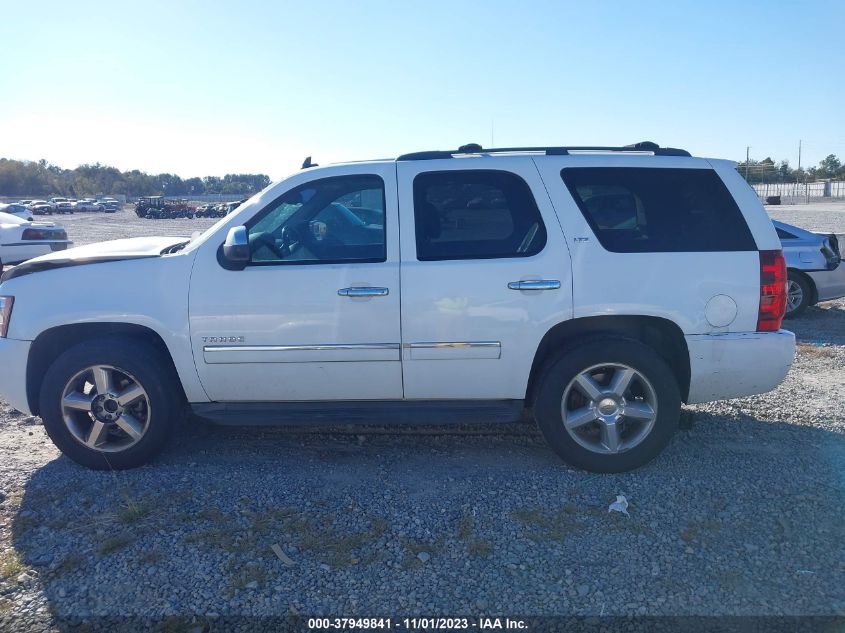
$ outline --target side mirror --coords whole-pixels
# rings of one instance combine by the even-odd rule
[[[247,230],[245,226],[238,226],[230,229],[223,245],[223,255],[226,261],[231,264],[242,266],[249,262],[251,257]]]

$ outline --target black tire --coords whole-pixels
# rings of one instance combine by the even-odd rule
[[[784,318],[789,319],[798,317],[806,310],[808,306],[812,305],[813,289],[811,283],[807,277],[801,273],[793,270],[788,270],[788,282],[787,289],[793,283],[799,285],[802,295],[800,301],[797,306],[790,310],[790,305],[788,300],[786,312]]]
[[[587,471],[606,473],[629,471],[647,463],[657,456],[668,443],[678,427],[681,402],[677,380],[667,363],[651,348],[636,340],[617,337],[604,337],[587,341],[560,353],[547,362],[541,372],[534,407],[535,419],[549,445],[567,463]],[[562,402],[565,389],[577,375],[591,367],[607,363],[616,363],[628,366],[643,375],[650,383],[656,397],[656,417],[652,428],[639,444],[614,454],[599,453],[584,447],[574,440],[563,424]]]
[[[80,343],[68,349],[56,359],[46,372],[40,391],[40,412],[46,431],[55,444],[67,457],[86,467],[99,470],[133,468],[145,464],[160,452],[174,426],[183,417],[184,407],[176,376],[169,361],[161,352],[147,344],[132,338],[114,336]],[[108,453],[89,448],[75,438],[66,425],[62,413],[61,400],[68,381],[79,372],[93,365],[110,365],[126,372],[136,379],[146,392],[150,403],[150,410],[147,430],[137,443],[121,451]]]

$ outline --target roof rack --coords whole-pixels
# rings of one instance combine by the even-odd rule
[[[691,155],[687,150],[666,147],[662,148],[654,142],[646,141],[629,145],[616,147],[612,146],[562,146],[540,147],[515,147],[483,149],[480,145],[473,143],[461,146],[456,150],[450,150],[442,151],[438,150],[409,153],[399,156],[396,161],[405,161],[428,160],[451,158],[458,155],[530,152],[543,153],[547,155],[567,155],[573,152],[647,152],[657,156],[677,156],[690,157]]]

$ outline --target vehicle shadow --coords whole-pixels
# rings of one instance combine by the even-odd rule
[[[783,328],[794,332],[798,342],[817,345],[822,344],[845,345],[845,306],[841,301],[824,303],[809,307],[799,318],[784,320]]]
[[[582,585],[614,597],[601,607],[605,614],[633,614],[643,604],[649,614],[828,613],[845,609],[839,590],[843,574],[841,506],[845,500],[845,437],[819,428],[741,415],[721,416],[695,411],[691,428],[680,432],[657,460],[633,473],[597,475],[571,469],[557,459],[530,429],[461,429],[461,433],[389,432],[378,428],[321,430],[191,428],[152,465],[131,471],[94,473],[59,457],[31,473],[11,524],[13,544],[23,569],[35,570],[28,587],[5,588],[7,599],[32,590],[44,595],[49,616],[59,625],[96,624],[137,629],[170,617],[185,625],[222,616],[265,615],[296,619],[295,613],[356,615],[424,613],[477,613],[593,614]],[[617,494],[627,494],[629,517],[607,511]],[[270,546],[279,544],[287,561],[279,559]]]

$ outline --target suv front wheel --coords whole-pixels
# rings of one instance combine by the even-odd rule
[[[127,469],[145,464],[160,451],[182,410],[181,399],[169,361],[154,348],[135,339],[120,337],[110,337],[76,344],[59,356],[46,372],[40,394],[40,412],[47,433],[64,454],[81,465],[96,469]]]
[[[586,342],[551,359],[542,372],[534,409],[535,418],[546,440],[563,460],[581,469],[597,472],[619,472],[634,469],[649,462],[666,446],[677,428],[681,402],[676,378],[666,362],[651,348],[635,340],[622,338],[603,338]]]

